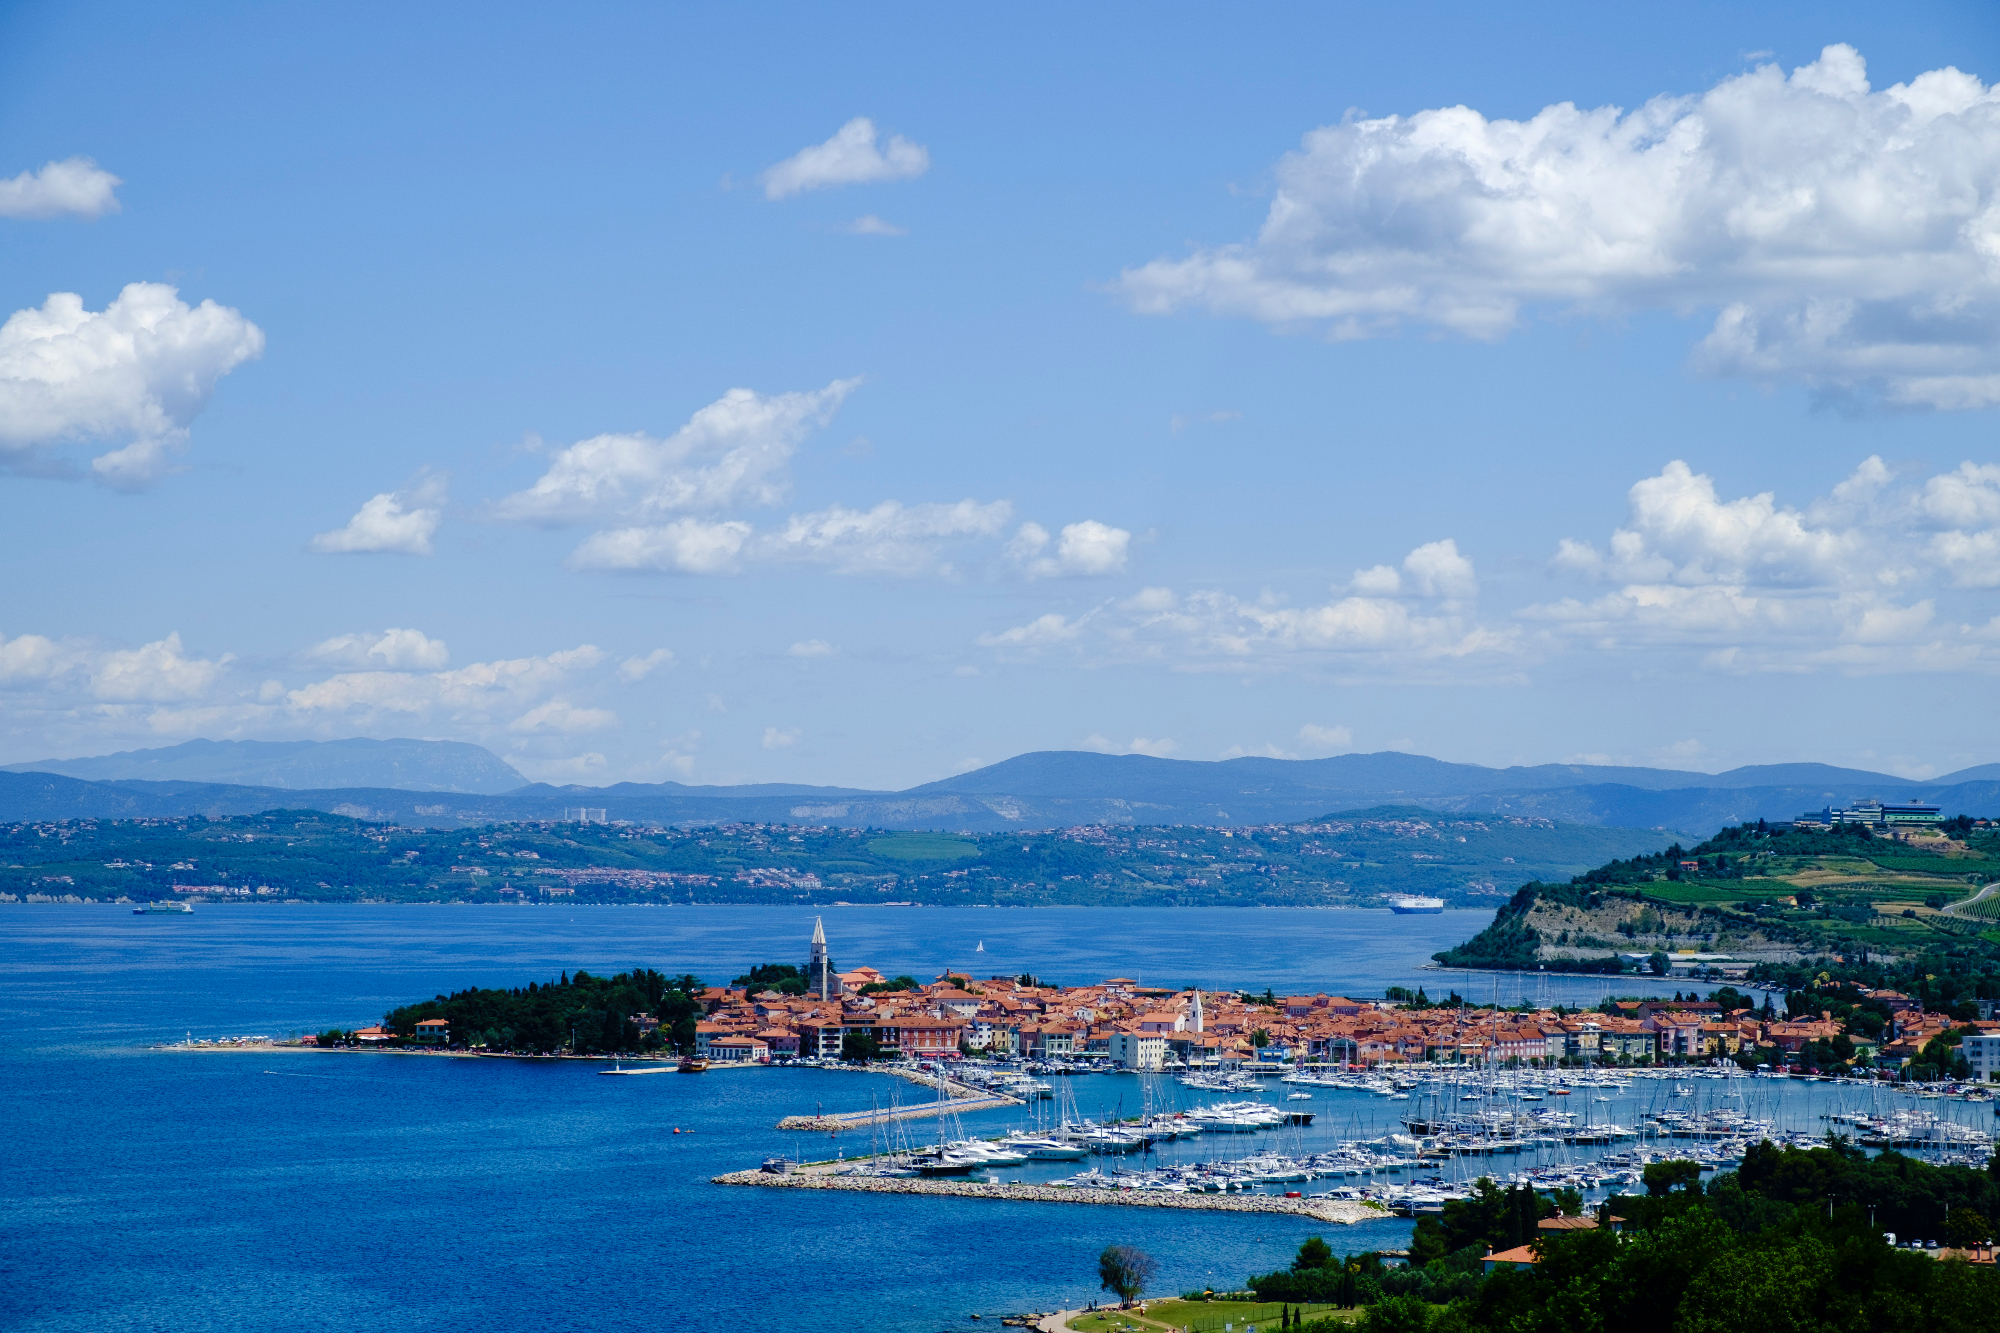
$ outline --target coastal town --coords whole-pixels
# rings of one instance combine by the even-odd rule
[[[1130,1070],[1236,1070],[1313,1064],[1353,1067],[1448,1064],[1503,1067],[1644,1066],[1727,1060],[1742,1066],[1893,1077],[1907,1071],[1984,1079],[2000,1069],[2000,1021],[1990,1000],[1966,1000],[1941,1013],[1900,991],[1846,986],[1772,1002],[1722,986],[1708,997],[1609,999],[1590,1011],[1554,1005],[1480,1006],[1399,990],[1368,1000],[1329,994],[1248,993],[1154,986],[1123,976],[1069,987],[1045,983],[1032,975],[975,977],[970,969],[949,969],[929,981],[889,976],[870,966],[837,969],[821,922],[816,921],[806,967],[766,966],[736,986],[690,986],[688,1018],[675,1031],[653,1012],[634,1012],[617,1025],[627,1038],[595,1053],[636,1056],[671,1050],[713,1066],[799,1061],[1006,1059]],[[464,1022],[454,1023],[449,1003],[396,1011],[404,1018],[338,1035],[343,1044],[493,1051],[506,1047]]]

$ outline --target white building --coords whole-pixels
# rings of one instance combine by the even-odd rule
[[[1163,1067],[1166,1048],[1166,1038],[1158,1033],[1117,1031],[1111,1034],[1109,1040],[1109,1053],[1112,1060],[1120,1068],[1136,1070],[1158,1070]]]
[[[1960,1050],[1969,1063],[1974,1078],[1980,1081],[2000,1081],[2000,1034],[1968,1034],[1962,1040]]]

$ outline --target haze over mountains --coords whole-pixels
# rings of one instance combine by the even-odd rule
[[[137,750],[70,760],[44,760],[0,766],[0,772],[45,772],[91,781],[139,780],[184,781],[292,789],[375,787],[467,793],[501,793],[527,785],[527,778],[481,745],[447,741],[356,738],[326,742],[300,741],[283,742],[194,740],[166,748]]]
[[[1933,800],[1951,813],[2000,813],[2000,764],[1986,764],[1925,782],[1812,763],[1750,766],[1719,774],[1637,767],[1542,765],[1498,769],[1391,752],[1302,760],[1255,758],[1197,761],[1065,751],[1038,752],[900,792],[788,784],[712,786],[622,783],[600,788],[530,783],[482,747],[452,742],[356,739],[336,742],[210,742],[0,768],[0,820],[247,814],[274,808],[306,808],[411,825],[448,827],[500,821],[557,819],[585,805],[613,820],[672,823],[751,821],[979,831],[1092,823],[1228,825],[1299,821],[1334,812],[1401,804],[1443,811],[1532,815],[1569,823],[1664,829],[1697,837],[1742,820],[1791,818],[1802,811],[1871,797]]]

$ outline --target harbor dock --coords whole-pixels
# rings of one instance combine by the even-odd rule
[[[1030,1202],[1283,1214],[1334,1224],[1354,1224],[1386,1217],[1385,1209],[1368,1204],[1341,1200],[1292,1198],[1249,1193],[1211,1194],[1020,1184],[913,1177],[835,1176],[836,1163],[803,1165],[785,1174],[756,1169],[733,1172],[711,1178],[719,1185],[893,1193]]]

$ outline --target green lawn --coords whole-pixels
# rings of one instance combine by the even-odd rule
[[[1259,1333],[1276,1333],[1284,1309],[1303,1310],[1309,1320],[1328,1316],[1359,1318],[1363,1311],[1341,1311],[1330,1305],[1285,1306],[1279,1303],[1216,1301],[1149,1300],[1144,1317],[1132,1312],[1108,1311],[1075,1317],[1069,1326],[1080,1333],[1160,1333],[1161,1329],[1188,1330],[1192,1333],[1225,1333],[1225,1326],[1231,1326],[1234,1333],[1246,1333],[1253,1325]]]
[[[865,845],[873,855],[901,861],[946,861],[977,857],[981,854],[976,843],[953,835],[938,833],[913,832],[892,834],[871,839]]]

